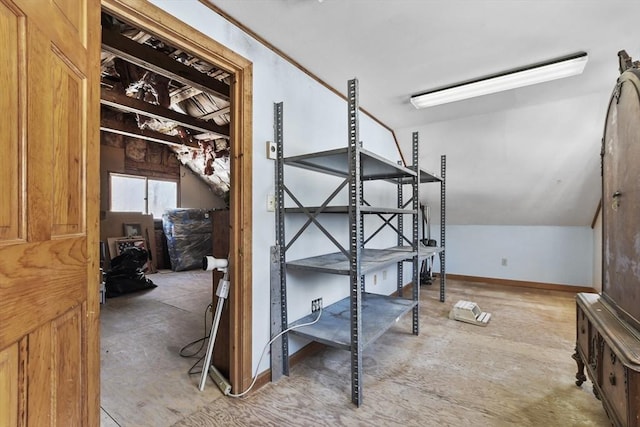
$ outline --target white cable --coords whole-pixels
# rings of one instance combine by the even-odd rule
[[[298,328],[312,325],[316,323],[320,320],[322,313],[322,306],[316,319],[310,322],[297,325],[290,327],[279,333],[268,342],[263,349],[262,353],[260,357],[254,374],[252,383],[250,385],[244,392],[236,394],[232,393],[228,393],[227,396],[237,398],[241,397],[248,393],[256,383],[258,374],[258,369],[268,347],[278,338],[285,333]]]

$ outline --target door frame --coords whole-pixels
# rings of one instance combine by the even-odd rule
[[[232,283],[229,299],[230,321],[230,380],[235,393],[245,390],[250,384],[252,377],[252,203],[252,63],[209,37],[145,0],[101,0],[102,9],[171,44],[231,73],[232,77],[231,92],[230,155],[230,239],[229,272]]]

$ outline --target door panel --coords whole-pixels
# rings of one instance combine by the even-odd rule
[[[75,307],[68,312],[49,323],[45,324],[29,335],[29,363],[29,389],[35,387],[41,391],[36,395],[30,394],[28,409],[29,419],[29,425],[43,425],[74,426],[82,424],[82,405],[77,405],[78,397],[83,395],[84,371],[78,369],[82,365],[82,344],[79,338],[82,334],[82,322],[81,318],[83,310],[79,307]]]
[[[9,426],[16,425],[18,420],[18,388],[19,380],[18,376],[19,368],[19,359],[18,344],[16,343],[0,352],[0,396],[4,397],[0,400],[0,425],[5,426]]]
[[[10,10],[6,5],[0,3],[0,52],[0,82],[2,82],[2,96],[0,96],[0,130],[0,145],[4,154],[0,158],[0,242],[14,240],[21,237],[19,228],[24,211],[21,207],[19,196],[23,187],[19,159],[21,151],[21,141],[19,137],[18,107],[19,92],[18,77],[20,64],[18,60],[18,47],[24,47],[24,39],[21,35],[24,22],[20,21],[15,11]]]
[[[52,51],[52,84],[54,104],[52,108],[53,130],[53,153],[55,168],[53,172],[54,199],[53,204],[53,227],[52,232],[55,236],[84,232],[84,228],[80,214],[84,211],[81,181],[84,172],[82,166],[82,136],[83,120],[81,99],[86,99],[84,80],[68,61],[60,52]]]
[[[99,304],[98,241],[99,65],[100,3],[94,0],[14,0],[0,0],[0,48],[4,49],[0,62],[0,79],[3,83],[2,110],[2,155],[0,159],[0,399],[0,425],[59,426],[99,426]]]

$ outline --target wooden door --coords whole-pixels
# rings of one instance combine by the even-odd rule
[[[99,74],[100,2],[93,0],[0,0],[0,364],[0,426],[99,426],[99,323],[98,278],[99,124]]]

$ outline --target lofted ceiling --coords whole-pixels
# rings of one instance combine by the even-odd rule
[[[609,95],[619,74],[617,52],[624,49],[632,56],[640,56],[640,35],[637,30],[640,2],[628,0],[220,0],[207,0],[212,8],[240,23],[338,91],[345,93],[346,81],[356,76],[360,83],[360,106],[394,131],[406,159],[412,130],[421,131],[421,163],[438,168],[439,158],[424,152],[447,153],[448,220],[455,224],[489,224],[590,226],[599,202],[599,148]],[[576,52],[585,50],[590,58],[583,75],[421,110],[413,109],[408,99],[413,94]]]
[[[142,140],[169,146],[183,164],[195,172],[219,197],[224,197],[230,186],[229,162],[230,74],[188,53],[174,47],[110,15],[103,13],[102,18],[101,81],[101,131],[123,135],[133,140]]]

